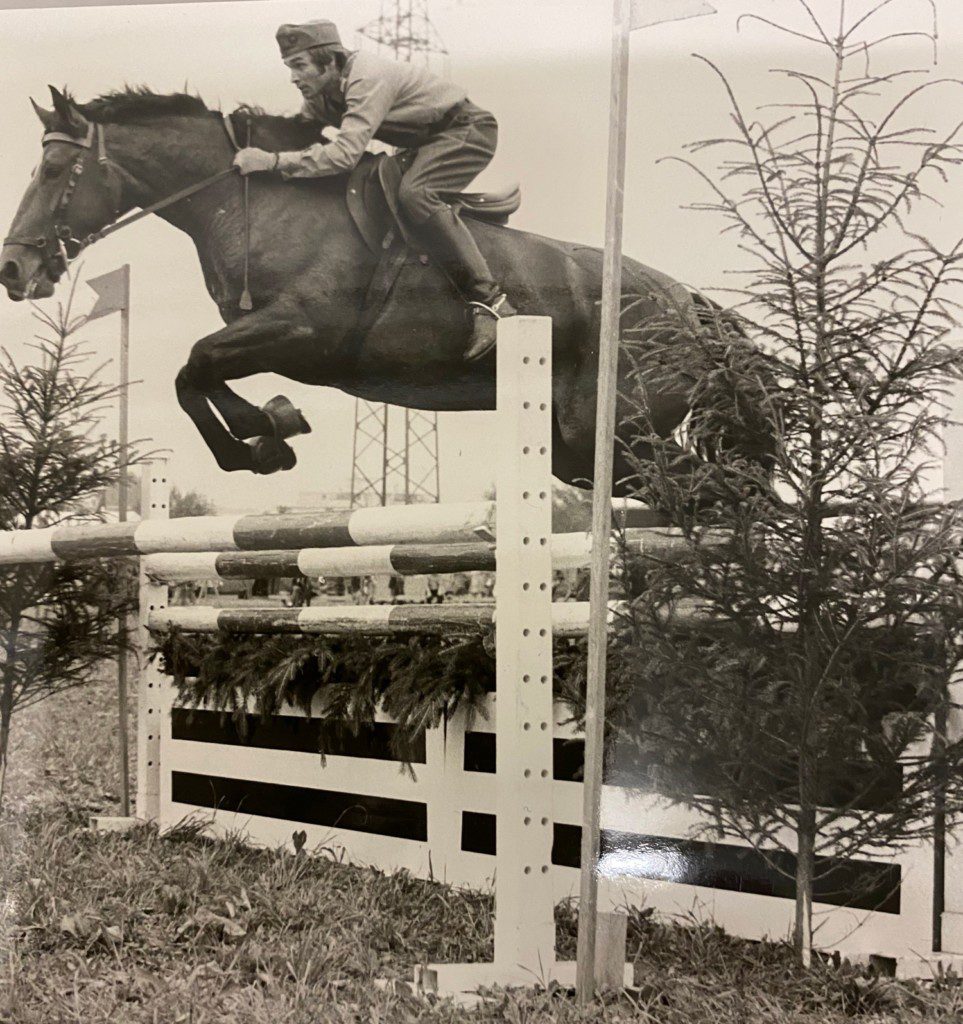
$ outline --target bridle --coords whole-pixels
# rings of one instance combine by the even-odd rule
[[[54,226],[52,239],[45,236],[33,237],[11,236],[4,239],[4,244],[14,244],[38,249],[45,267],[53,280],[57,280],[67,269],[71,260],[77,258],[87,242],[76,238],[68,223],[68,214],[70,203],[84,170],[86,158],[96,142],[98,157],[98,164],[107,170],[108,164],[102,123],[90,123],[85,139],[62,132],[46,132],[42,139],[43,146],[56,142],[66,143],[77,148],[78,152],[70,168],[66,182],[54,208]],[[119,199],[119,185],[114,199]],[[114,206],[116,218],[118,205],[115,201]]]
[[[35,237],[7,236],[3,244],[13,244],[39,250],[44,267],[52,280],[57,281],[86,247],[106,236],[148,215],[173,204],[235,173],[232,166],[118,220],[122,185],[118,179],[115,188],[109,181],[110,167],[114,166],[118,178],[121,170],[107,155],[103,123],[90,122],[86,138],[80,138],[63,132],[49,131],[42,136],[42,146],[55,142],[62,142],[76,147],[78,151],[70,169],[67,180],[54,208],[53,237],[41,236]],[[69,225],[68,213],[71,201],[84,171],[86,159],[96,143],[97,163],[108,176],[108,185],[112,194],[113,217],[106,226],[79,239]]]

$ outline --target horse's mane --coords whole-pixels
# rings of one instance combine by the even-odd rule
[[[108,92],[86,103],[73,102],[89,120],[100,123],[135,124],[171,117],[221,118],[221,110],[209,108],[200,95],[185,93],[159,94],[144,86],[127,86],[122,89]],[[241,126],[244,114],[249,116],[264,145],[294,149],[302,148],[318,140],[318,126],[299,115],[287,116],[269,114],[258,106],[243,103],[234,113],[236,128]]]
[[[134,123],[166,117],[189,116],[208,116],[211,112],[201,97],[186,93],[158,94],[144,86],[128,87],[106,93],[86,103],[73,102],[89,120],[102,123]]]

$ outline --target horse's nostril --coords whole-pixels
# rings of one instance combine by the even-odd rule
[[[0,282],[10,285],[19,283],[20,279],[20,269],[18,263],[13,260],[6,260],[0,270]]]

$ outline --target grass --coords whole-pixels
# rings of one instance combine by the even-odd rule
[[[583,1013],[565,993],[507,994],[475,1012],[416,1001],[397,986],[378,986],[375,979],[407,979],[418,962],[491,958],[491,901],[484,895],[467,895],[402,874],[384,875],[339,863],[334,857],[251,850],[236,842],[215,843],[204,838],[200,821],[163,836],[147,826],[126,835],[91,833],[84,828],[90,813],[116,813],[113,682],[107,677],[87,689],[63,695],[26,713],[16,725],[0,863],[3,889],[0,979],[0,1021],[21,1024],[76,1022],[284,1024],[396,1024],[470,1021],[521,1024],[634,1021],[649,1024],[834,1024],[855,1019],[871,1024],[917,1021],[958,1024],[963,1018],[963,986],[952,983],[906,985],[825,964],[807,973],[796,970],[786,947],[734,940],[714,927],[661,922],[645,911],[632,916],[628,941],[638,984],[635,994],[602,1001]],[[557,914],[561,955],[574,956],[575,918],[570,906]]]

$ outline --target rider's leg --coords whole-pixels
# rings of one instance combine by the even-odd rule
[[[473,336],[465,358],[472,360],[485,356],[494,347],[497,319],[515,312],[501,288],[495,281],[487,262],[461,218],[440,199],[441,194],[460,190],[469,184],[490,162],[497,144],[497,124],[490,113],[470,105],[447,129],[417,149],[413,162],[402,181],[399,198],[410,225],[441,263],[445,272],[470,304],[473,315]]]

